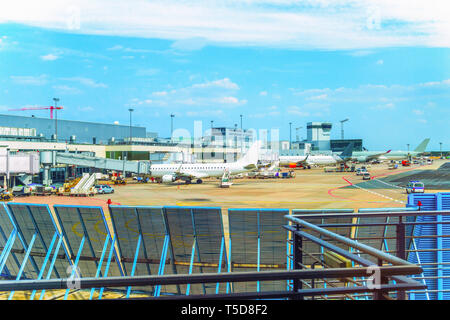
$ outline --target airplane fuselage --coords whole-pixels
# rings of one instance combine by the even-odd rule
[[[161,178],[166,175],[172,175],[178,172],[191,172],[200,174],[203,177],[221,177],[226,169],[233,175],[250,171],[242,165],[238,163],[199,163],[197,164],[156,164],[152,165],[150,169],[152,177]]]
[[[292,163],[298,163],[306,160],[306,162],[306,164],[311,165],[330,165],[338,163],[337,157],[326,155],[320,155],[312,156],[310,155],[307,159],[306,158],[306,156],[280,156],[279,161],[280,161],[280,165],[288,165]]]

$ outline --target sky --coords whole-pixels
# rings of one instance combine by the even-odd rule
[[[309,0],[214,0],[118,1],[114,0],[68,1],[64,0],[31,2],[20,0],[4,5],[0,13],[0,114],[49,117],[48,110],[12,111],[8,109],[51,105],[55,96],[64,109],[58,112],[59,119],[129,124],[129,108],[134,108],[132,122],[164,137],[170,136],[170,114],[174,114],[174,128],[184,128],[193,132],[194,121],[202,121],[204,131],[208,129],[212,119],[215,126],[239,127],[242,114],[244,128],[279,130],[280,139],[289,139],[289,122],[292,122],[292,140],[306,138],[306,123],[312,121],[327,121],[333,124],[331,139],[341,138],[340,120],[349,119],[344,126],[345,138],[362,138],[367,149],[374,150],[415,148],[424,138],[431,138],[428,150],[439,150],[439,141],[447,151],[450,147],[450,4],[446,1],[399,0],[395,1]]]

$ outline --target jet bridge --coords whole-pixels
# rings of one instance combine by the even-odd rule
[[[83,166],[95,168],[99,169],[129,172],[137,174],[150,174],[150,169],[151,165],[150,161],[132,161],[100,158],[65,152],[43,151],[41,154],[41,164],[45,166],[60,164]]]

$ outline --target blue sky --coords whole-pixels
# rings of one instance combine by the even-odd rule
[[[345,138],[363,138],[368,149],[405,149],[408,142],[414,147],[425,137],[431,137],[429,149],[439,150],[439,142],[450,146],[450,63],[448,7],[432,8],[423,1],[398,2],[394,5],[382,0],[378,6],[364,5],[364,1],[297,1],[283,0],[212,2],[200,8],[201,1],[133,1],[125,8],[121,2],[88,1],[80,1],[76,8],[68,2],[43,1],[40,6],[20,11],[20,1],[0,13],[0,113],[48,117],[48,111],[7,111],[14,108],[51,105],[53,97],[59,97],[64,110],[58,113],[58,118],[128,124],[129,118],[128,108],[134,107],[133,122],[166,137],[170,134],[170,113],[175,114],[174,127],[193,130],[194,120],[201,120],[205,129],[209,128],[211,119],[218,126],[233,126],[240,123],[239,115],[243,113],[244,127],[259,129],[279,129],[281,139],[289,139],[289,122],[293,123],[292,137],[296,136],[295,128],[303,126],[298,132],[301,137],[306,138],[306,121],[329,121],[333,123],[332,138],[340,138],[340,119],[350,118],[345,127]]]

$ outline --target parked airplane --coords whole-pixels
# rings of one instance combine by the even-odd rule
[[[410,157],[415,157],[424,152],[430,140],[431,139],[427,138],[422,141],[416,148],[414,151],[394,151],[388,150],[387,152],[377,151],[366,151],[354,152],[352,158],[360,162],[365,162],[373,160],[399,160],[404,159]]]
[[[289,166],[290,168],[294,168],[301,165],[306,160],[307,156],[279,156],[279,165],[282,166]]]
[[[185,181],[188,185],[191,181],[196,179],[196,183],[199,184],[203,182],[202,179],[208,177],[222,177],[225,170],[228,170],[231,175],[247,172],[257,168],[259,146],[261,142],[257,141],[252,145],[244,156],[236,162],[230,163],[208,163],[186,164],[155,164],[150,166],[151,176],[164,183],[170,183],[179,180]]]
[[[309,154],[305,156],[279,156],[280,165],[289,165],[289,167],[298,166],[309,167],[312,165],[331,165],[339,163],[344,163],[351,159],[354,144],[350,142],[341,154],[337,155],[313,155]]]

